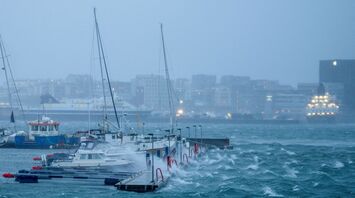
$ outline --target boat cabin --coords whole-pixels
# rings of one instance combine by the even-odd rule
[[[59,133],[59,122],[54,121],[47,117],[42,117],[42,119],[40,120],[32,121],[28,122],[29,130],[30,135],[58,135]]]

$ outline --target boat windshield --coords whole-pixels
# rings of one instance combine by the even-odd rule
[[[101,153],[94,153],[92,154],[81,154],[80,157],[81,160],[92,160],[103,159],[104,157],[105,156]]]

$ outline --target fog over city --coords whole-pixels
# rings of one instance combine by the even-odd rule
[[[194,74],[201,74],[249,76],[253,79],[277,80],[283,84],[295,85],[300,82],[318,82],[318,71],[319,61],[325,59],[354,59],[355,45],[355,2],[350,0],[338,1],[268,1],[176,1],[82,1],[38,1],[0,0],[0,32],[12,65],[16,79],[63,79],[69,74],[89,74],[94,27],[92,9],[97,8],[111,79],[128,82],[138,74],[162,74],[162,59],[159,23],[163,23],[166,39],[168,62],[172,78],[189,78]]]
[[[335,197],[355,197],[355,0],[50,0],[0,0],[0,197],[151,197]]]

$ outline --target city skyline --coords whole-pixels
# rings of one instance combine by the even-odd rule
[[[89,74],[92,45],[92,34],[93,24],[92,7],[97,8],[110,71],[112,79],[126,81],[134,76],[138,72],[144,74],[157,74],[162,67],[161,45],[159,36],[159,23],[164,23],[169,65],[173,79],[200,73],[221,75],[225,73],[241,76],[250,76],[254,79],[278,79],[281,83],[294,85],[298,82],[316,82],[318,73],[318,61],[324,59],[354,59],[355,27],[354,15],[355,2],[351,1],[336,2],[332,1],[299,1],[295,3],[287,3],[275,1],[261,2],[227,1],[217,4],[213,1],[179,2],[172,3],[156,1],[144,2],[133,1],[127,2],[111,2],[79,1],[68,3],[48,3],[44,1],[5,1],[0,8],[0,33],[5,43],[16,78],[20,79],[45,77],[62,78],[70,73],[81,74]]]

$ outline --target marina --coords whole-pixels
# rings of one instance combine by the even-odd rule
[[[300,0],[296,2],[276,1],[135,1],[94,1],[76,0],[49,1],[41,0],[29,1],[1,0],[0,12],[0,198],[112,198],[116,197],[139,198],[176,198],[295,197],[355,197],[355,44],[355,1],[312,1]]]

